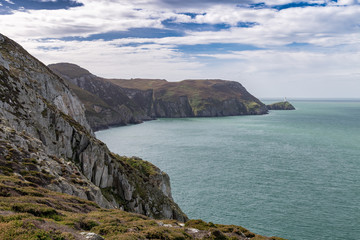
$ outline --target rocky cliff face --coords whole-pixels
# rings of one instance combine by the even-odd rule
[[[295,108],[292,104],[287,101],[283,101],[285,102],[279,102],[271,104],[266,106],[268,109],[269,110],[295,110]]]
[[[128,123],[136,123],[147,120],[158,118],[205,117],[226,116],[260,114],[267,114],[267,108],[263,103],[253,96],[238,82],[219,80],[187,80],[179,82],[168,82],[165,80],[158,80],[136,79],[129,80],[113,79],[105,79],[94,76],[86,70],[76,65],[67,63],[51,64],[48,66],[60,76],[73,84],[72,88],[86,106],[86,114],[91,126],[95,130],[113,125],[120,125]],[[100,102],[106,102],[107,108],[104,104],[101,106]],[[88,94],[92,94],[94,96],[89,98]]]
[[[129,123],[139,123],[150,118],[146,111],[147,109],[146,103],[148,98],[152,99],[152,93],[148,94],[144,93],[139,93],[135,91],[125,92],[122,88],[92,74],[86,70],[79,67],[73,64],[63,63],[59,64],[49,65],[49,68],[68,82],[70,87],[79,98],[85,106],[86,110],[85,114],[93,130],[97,130],[116,125],[125,125]],[[137,104],[136,100],[140,101],[142,105]],[[145,97],[145,100],[140,99]]]
[[[172,218],[182,221],[187,220],[186,216],[172,200],[169,179],[168,175],[151,164],[140,159],[121,157],[111,153],[103,143],[96,139],[85,117],[83,106],[70,90],[67,84],[44,65],[25,51],[22,47],[6,37],[0,34],[0,122],[1,126],[0,137],[0,161],[4,167],[0,169],[0,174],[16,174],[29,181],[52,190],[70,194],[94,201],[102,207],[113,208],[119,208],[157,218]]]

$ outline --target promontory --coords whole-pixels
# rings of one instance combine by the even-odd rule
[[[151,163],[135,157],[124,157],[110,152],[106,145],[96,138],[85,114],[86,110],[78,98],[69,87],[68,83],[54,73],[46,66],[13,41],[0,34],[0,239],[80,239],[207,239],[279,239],[257,235],[242,227],[207,223],[201,220],[189,220],[172,198],[169,176]],[[164,101],[154,99],[153,105],[162,107],[170,104],[171,109],[176,109],[181,105],[183,100],[178,99],[173,108],[172,101],[167,101],[166,95],[160,95]],[[129,109],[123,112],[142,109],[134,106],[131,98],[125,92],[121,97],[128,101],[123,106]],[[253,103],[252,108],[243,108],[251,112],[263,111],[265,106],[253,99],[248,99]],[[100,110],[93,109],[95,113],[107,108],[121,110],[121,104],[118,109],[97,97]],[[205,106],[198,111],[207,112]],[[145,114],[146,107],[139,114]],[[143,94],[151,90],[141,90]],[[157,115],[162,112],[153,110]]]

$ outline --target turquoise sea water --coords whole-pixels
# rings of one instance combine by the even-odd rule
[[[188,216],[195,219],[199,218],[216,223],[241,225],[256,233],[271,236],[278,236],[294,240],[311,239],[360,239],[360,101],[292,101],[297,111],[271,111],[269,115],[210,118],[161,119],[137,125],[114,128],[97,132],[97,137],[108,145],[111,150],[121,155],[138,156],[155,164],[170,175],[174,199]]]

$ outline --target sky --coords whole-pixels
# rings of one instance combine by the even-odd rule
[[[222,79],[240,82],[254,95],[260,98],[286,97],[291,98],[360,98],[360,0],[270,0],[266,1],[256,0],[0,0],[0,32],[18,42],[30,53],[46,64],[65,62],[75,63],[96,75],[109,78],[154,78],[175,81],[186,79]]]

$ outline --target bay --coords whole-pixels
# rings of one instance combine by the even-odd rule
[[[204,118],[161,119],[137,125],[113,128],[96,132],[96,136],[108,145],[110,150],[121,155],[138,156],[153,163],[170,175],[173,198],[191,219],[201,219],[216,223],[241,225],[256,233],[266,235],[298,240],[303,239],[360,239],[360,100],[335,101],[293,100],[296,111],[270,111],[269,115]]]

